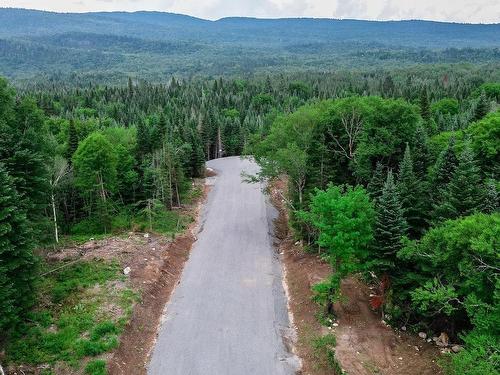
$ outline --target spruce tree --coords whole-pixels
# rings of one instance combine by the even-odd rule
[[[426,227],[425,213],[425,209],[423,204],[423,200],[421,184],[415,175],[413,169],[413,164],[409,146],[407,143],[403,159],[400,164],[397,187],[400,198],[401,205],[403,209],[404,217],[408,225],[410,237],[417,238],[422,234]]]
[[[474,158],[474,154],[469,142],[467,141],[463,150],[458,159],[458,164],[448,185],[445,192],[443,201],[438,211],[440,215],[439,219],[453,219],[462,216],[467,216],[476,211],[480,211],[481,205],[482,192],[481,185],[481,178],[479,169]]]
[[[488,113],[490,108],[490,104],[486,95],[484,91],[482,91],[479,97],[479,99],[476,106],[474,114],[474,120],[477,121],[482,119]]]
[[[430,188],[433,193],[433,201],[435,204],[439,202],[447,185],[451,180],[454,172],[458,164],[458,160],[454,151],[454,139],[450,138],[446,149],[441,152],[436,162],[430,177]]]
[[[404,218],[403,211],[397,187],[394,182],[392,171],[389,171],[387,177],[382,193],[376,204],[375,241],[375,248],[376,252],[374,256],[380,271],[389,271],[394,268],[396,259],[396,254],[402,247],[402,239],[407,233],[407,224]]]
[[[430,121],[431,119],[431,113],[429,99],[427,89],[424,87],[421,92],[420,101],[420,106],[421,114],[422,118],[426,121]]]
[[[369,183],[367,186],[367,190],[369,193],[371,198],[376,201],[381,195],[385,182],[386,178],[383,164],[381,162],[377,162],[375,170]]]
[[[66,158],[68,159],[69,163],[70,165],[71,163],[72,157],[77,149],[79,140],[78,139],[78,135],[76,130],[75,123],[73,119],[71,119],[69,123],[68,132],[68,138],[66,154]]]
[[[33,301],[32,283],[34,275],[35,259],[32,251],[29,224],[24,210],[19,207],[19,197],[15,189],[11,178],[2,164],[0,164],[0,330],[5,331],[19,321],[25,311]]]
[[[138,165],[141,165],[145,155],[151,152],[150,139],[149,132],[147,127],[144,121],[139,121],[137,126],[136,143],[136,152]]]
[[[489,214],[495,212],[499,209],[499,198],[495,180],[489,178],[484,185],[483,197],[481,207],[481,211]]]
[[[422,180],[426,177],[428,168],[431,162],[428,135],[426,130],[422,124],[419,124],[416,129],[413,139],[412,147],[412,151],[413,169],[416,177]]]

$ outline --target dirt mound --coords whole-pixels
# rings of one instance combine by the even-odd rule
[[[342,368],[350,375],[363,374],[406,375],[417,375],[437,374],[441,372],[435,361],[438,352],[434,346],[417,337],[412,336],[403,332],[397,333],[381,321],[380,315],[372,311],[369,302],[370,289],[364,284],[355,278],[350,278],[343,281],[342,286],[342,295],[345,300],[336,304],[335,309],[338,319],[338,327],[334,328],[337,339],[336,357]]]

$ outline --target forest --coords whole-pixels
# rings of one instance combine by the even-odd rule
[[[499,370],[499,308],[500,285],[498,263],[500,226],[498,186],[500,133],[500,113],[498,109],[499,83],[485,83],[458,96],[452,93],[454,85],[440,81],[430,84],[420,83],[419,89],[411,89],[412,77],[407,77],[410,95],[401,92],[392,80],[384,79],[379,95],[358,95],[312,102],[287,115],[279,115],[269,127],[252,136],[250,149],[262,168],[260,179],[287,175],[293,225],[296,237],[305,240],[311,251],[317,251],[331,264],[333,272],[329,280],[314,287],[317,301],[324,306],[327,315],[333,313],[333,303],[340,299],[340,282],[349,275],[360,273],[370,282],[378,286],[378,293],[371,298],[372,306],[380,308],[384,318],[393,326],[408,326],[437,334],[447,331],[453,339],[461,339],[466,349],[453,357],[445,367],[450,374],[497,374]]]
[[[176,210],[193,196],[192,179],[205,176],[205,160],[234,155],[253,155],[261,168],[260,179],[289,176],[289,207],[295,237],[308,243],[308,251],[317,252],[332,265],[332,277],[314,288],[316,299],[329,314],[339,295],[340,281],[348,275],[361,274],[368,280],[389,280],[376,302],[388,322],[431,332],[446,331],[465,348],[444,365],[449,374],[498,374],[500,359],[500,275],[498,257],[500,230],[499,198],[500,98],[500,71],[497,64],[498,49],[484,49],[427,51],[403,49],[373,52],[375,59],[386,60],[435,62],[463,61],[465,56],[485,64],[428,64],[326,72],[288,70],[235,77],[172,77],[152,82],[120,72],[113,80],[113,70],[90,75],[74,73],[69,79],[0,80],[0,330],[5,333],[0,341],[10,355],[27,347],[9,345],[9,339],[22,337],[40,318],[31,314],[38,301],[39,271],[44,266],[38,250],[80,237],[88,238],[134,230],[169,231],[165,223],[178,221]],[[0,40],[0,49],[17,52],[0,54],[2,70],[30,57],[42,65],[59,61],[60,51],[47,46],[94,43],[113,49],[191,54],[206,47],[182,43],[147,43],[127,36],[99,37],[78,34],[45,36],[45,46]],[[89,56],[71,47],[75,59],[93,71],[95,64],[113,65],[119,54],[106,53]]]
[[[483,25],[422,21],[377,22],[356,20],[337,20],[298,18],[272,20],[235,17],[212,21],[176,14],[156,12],[102,12],[78,14],[45,12],[32,10],[0,8],[0,74],[16,81],[30,84],[35,76],[37,82],[44,80],[70,82],[74,73],[89,75],[89,80],[106,84],[125,84],[128,77],[147,79],[151,82],[161,82],[173,76],[185,78],[215,76],[239,78],[248,74],[260,74],[288,72],[321,72],[340,69],[394,68],[418,64],[459,63],[497,63],[499,59],[500,28],[498,24]]]

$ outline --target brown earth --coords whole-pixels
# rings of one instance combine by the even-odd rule
[[[335,358],[343,369],[350,375],[382,374],[387,375],[426,375],[442,373],[436,363],[439,352],[434,346],[417,337],[401,332],[396,332],[382,322],[379,313],[372,311],[369,302],[370,288],[355,278],[350,278],[342,281],[342,302],[335,304],[336,321],[328,328],[320,324],[317,318],[321,308],[312,300],[311,287],[326,278],[331,272],[331,267],[317,255],[305,252],[300,242],[295,243],[288,229],[288,218],[285,195],[287,181],[283,179],[272,182],[269,190],[273,204],[278,208],[279,215],[275,223],[277,236],[280,241],[279,250],[283,257],[285,272],[285,279],[288,286],[289,304],[298,337],[294,347],[302,361],[302,374],[319,375],[333,374],[333,370],[318,365],[318,359],[313,350],[312,340],[330,332],[336,336]]]

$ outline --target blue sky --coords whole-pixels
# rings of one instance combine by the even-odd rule
[[[122,10],[126,11],[145,10],[154,10],[181,13],[208,19],[216,19],[228,16],[245,16],[275,18],[282,17],[316,17],[339,18],[374,19],[380,20],[417,19],[479,23],[500,23],[500,0],[41,0],[0,0],[0,6],[7,7],[17,7],[68,12],[103,11]]]

